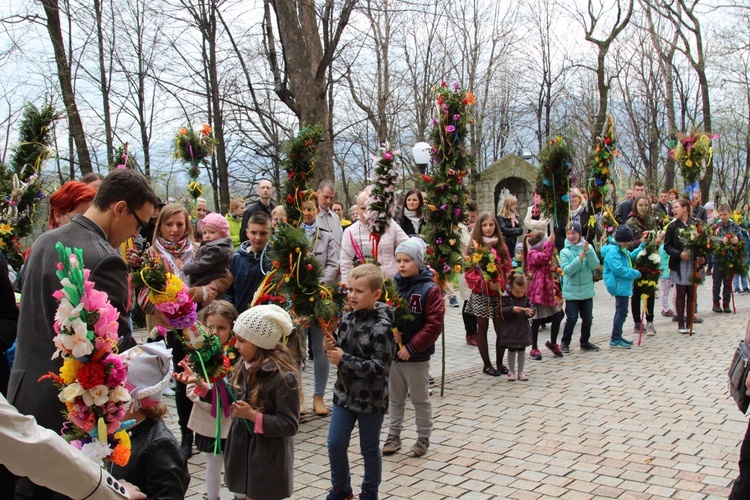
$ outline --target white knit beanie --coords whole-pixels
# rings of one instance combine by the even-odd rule
[[[233,332],[238,336],[262,349],[273,350],[283,337],[287,336],[292,332],[293,324],[290,315],[283,309],[275,304],[254,306],[240,314],[235,322]]]

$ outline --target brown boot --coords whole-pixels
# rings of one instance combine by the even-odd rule
[[[712,311],[720,313],[723,312],[719,302],[714,302],[713,305]]]
[[[730,308],[730,303],[726,302],[724,302],[723,305],[723,312],[726,313],[731,313],[733,312],[731,306]]]
[[[321,416],[325,416],[329,415],[329,411],[324,404],[323,395],[313,395],[313,407],[315,414]]]
[[[305,415],[307,412],[306,402],[305,397],[303,392],[300,392],[300,415]]]

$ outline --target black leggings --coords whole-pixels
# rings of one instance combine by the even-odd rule
[[[476,335],[478,330],[477,323],[477,319],[474,315],[467,312],[468,301],[464,301],[463,305],[462,314],[463,322],[465,327],[466,335],[471,336]]]
[[[640,324],[641,320],[641,308],[642,302],[641,291],[635,287],[631,299],[631,308],[633,319],[636,324]],[[646,302],[646,312],[645,316],[646,322],[651,323],[654,319],[655,297],[655,292],[648,295]]]
[[[556,344],[560,329],[561,323],[565,316],[564,311],[557,311],[554,315],[539,319],[532,320],[532,349],[538,349],[538,338],[540,326],[547,323],[551,322],[550,341],[552,344]]]
[[[493,367],[489,357],[488,338],[489,318],[476,317],[478,328],[477,332],[478,336],[477,341],[477,345],[485,368]],[[492,320],[496,335],[496,347],[495,345],[497,367],[498,371],[503,365],[502,361],[505,354],[505,348],[501,347],[499,334],[502,323],[499,317],[493,317]]]

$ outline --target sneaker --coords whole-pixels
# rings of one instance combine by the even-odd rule
[[[402,444],[400,437],[393,435],[388,435],[388,436],[383,446],[382,451],[382,455],[392,455],[401,448]]]
[[[580,348],[583,350],[592,351],[598,351],[600,348],[596,345],[590,342],[584,342],[580,344]]]
[[[520,372],[518,375],[518,380],[521,381],[528,381],[529,379],[528,375],[524,372]]]
[[[620,339],[621,341],[622,342],[626,344],[631,345],[633,344],[633,341],[630,341],[626,339],[624,337]]]
[[[678,331],[678,333],[683,334],[689,334],[690,330],[687,328],[679,328]]]
[[[420,437],[411,448],[412,452],[418,457],[425,455],[429,446],[429,438]]]
[[[610,348],[630,349],[632,347],[631,344],[629,344],[623,341],[623,339],[617,339],[619,340],[614,340],[610,341]]]
[[[742,294],[743,292],[744,291],[737,288],[734,288],[733,291],[733,293],[738,294]]]
[[[654,336],[657,333],[654,326],[652,322],[647,322],[646,329],[646,335],[650,336]]]
[[[564,353],[570,353],[570,349],[569,344],[565,343],[562,343],[560,347],[561,351]]]
[[[550,350],[551,350],[556,357],[563,357],[563,353],[559,345],[555,343],[555,344],[552,343],[548,341],[544,345]]]
[[[516,375],[514,372],[510,372],[507,374],[507,378],[509,382],[516,381]]]
[[[530,352],[530,358],[536,360],[541,360],[542,358],[541,351],[540,353],[539,349],[531,349]]]
[[[635,323],[633,329],[633,333],[637,334],[640,333],[641,326],[640,323]]]
[[[667,317],[674,317],[675,315],[675,313],[671,310],[662,310],[661,315]]]
[[[742,291],[746,294],[750,294],[750,288],[746,288]]]
[[[456,297],[454,296],[455,297],[451,297],[449,301],[450,306],[455,308],[459,307],[459,303]]]

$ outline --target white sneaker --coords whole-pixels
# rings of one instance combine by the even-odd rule
[[[640,323],[635,323],[633,329],[633,333],[637,333],[636,334],[640,333]]]
[[[653,336],[657,333],[652,322],[648,322],[646,326],[646,335]]]

